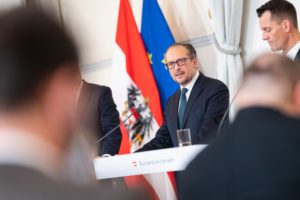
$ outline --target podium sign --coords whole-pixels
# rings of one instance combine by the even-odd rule
[[[194,145],[190,146],[181,147],[158,150],[137,153],[121,155],[117,155],[112,157],[97,157],[94,161],[94,166],[96,174],[97,179],[104,179],[122,177],[128,176],[145,174],[158,173],[172,171],[179,171],[184,170],[191,161],[195,158],[198,153],[204,149],[208,145]]]

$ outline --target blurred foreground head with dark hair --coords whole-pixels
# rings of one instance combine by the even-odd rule
[[[299,117],[300,79],[300,70],[299,65],[288,58],[281,55],[267,54],[259,57],[254,62],[246,71],[241,87],[235,102],[239,109],[235,119],[226,132],[221,133],[217,140],[197,156],[184,173],[181,182],[185,183],[180,188],[180,192],[182,199],[226,199],[230,200],[241,199],[299,199],[300,195],[300,158],[299,154],[300,148],[300,121]]]
[[[91,188],[76,188],[70,185],[69,168],[69,159],[72,143],[75,136],[74,131],[74,119],[76,104],[76,93],[81,82],[78,60],[77,50],[74,43],[68,34],[60,28],[58,24],[43,12],[33,9],[19,8],[0,14],[0,147],[0,199],[105,199],[137,199],[139,196],[131,197],[126,193],[101,189],[99,191]]]

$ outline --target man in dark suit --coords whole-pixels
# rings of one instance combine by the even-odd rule
[[[300,116],[300,67],[291,60],[281,55],[264,55],[256,60],[252,66],[247,70],[239,93],[236,100],[239,111],[234,121],[226,132],[220,134],[216,141],[199,154],[183,173],[180,183],[180,189],[181,199],[201,199],[205,200],[220,199],[230,200],[241,199],[299,199],[300,197],[300,119],[294,116]]]
[[[0,199],[14,200],[63,199],[143,199],[144,197],[123,191],[118,191],[102,187],[96,189],[92,186],[76,187],[72,184],[72,176],[80,176],[79,170],[70,175],[70,160],[74,139],[76,135],[73,130],[76,112],[76,100],[75,95],[81,82],[77,50],[71,38],[60,27],[55,21],[42,12],[34,9],[19,8],[0,14],[0,139]],[[76,159],[74,165],[80,165],[81,159]],[[94,177],[89,183],[96,182]],[[90,159],[85,160],[92,163]]]
[[[78,102],[78,119],[80,124],[84,131],[92,135],[93,141],[95,142],[105,136],[105,134],[109,132],[120,124],[119,115],[116,106],[113,100],[111,90],[107,87],[89,83],[83,80],[80,89],[80,94]],[[101,156],[106,154],[113,155],[118,154],[122,137],[120,129],[119,128],[114,131],[108,136],[103,139],[98,145],[98,155]]]
[[[165,55],[166,65],[173,79],[180,85],[180,89],[173,94],[169,99],[167,103],[164,118],[164,123],[157,132],[155,138],[145,145],[138,151],[142,151],[166,148],[174,147],[178,147],[178,141],[176,133],[177,129],[190,129],[192,144],[205,144],[209,143],[215,139],[217,135],[217,130],[220,122],[224,114],[228,107],[229,101],[229,93],[227,87],[220,81],[207,77],[202,73],[198,71],[198,65],[196,51],[191,44],[177,43],[169,47]]]
[[[297,14],[296,10],[292,3],[288,1],[284,0],[271,0],[266,3],[257,9],[257,14],[259,18],[260,27],[263,35],[262,39],[268,42],[272,51],[282,51],[283,54],[294,60],[296,59],[300,59],[300,33],[298,29]]]

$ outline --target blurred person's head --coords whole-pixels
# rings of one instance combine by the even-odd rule
[[[21,8],[0,13],[0,121],[0,127],[14,127],[35,134],[39,137],[45,138],[54,145],[63,150],[68,148],[72,135],[72,120],[75,110],[75,95],[81,81],[78,60],[77,50],[73,41],[63,29],[51,18],[42,12],[35,9]]]
[[[283,0],[270,0],[256,10],[259,18],[259,22],[262,33],[262,39],[267,41],[272,51],[277,51],[282,50],[285,55],[300,39],[298,28],[297,19],[297,15],[295,7],[290,2]]]
[[[196,51],[192,45],[183,43],[176,43],[172,45],[171,45],[166,52],[165,57],[166,66],[168,69],[174,81],[183,86],[185,86],[192,80],[198,69],[198,64]]]
[[[270,107],[281,111],[287,114],[300,116],[300,67],[299,63],[293,61],[283,55],[271,54],[264,54],[256,59],[245,72],[241,87],[236,100],[236,106],[240,109],[253,106]]]

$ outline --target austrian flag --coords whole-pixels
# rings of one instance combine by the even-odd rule
[[[125,123],[121,125],[122,135],[123,136],[121,145],[120,154],[124,154],[132,152],[136,150],[149,141],[154,137],[157,130],[162,124],[163,120],[162,109],[159,92],[144,44],[135,22],[130,5],[128,0],[120,0],[119,14],[116,34],[115,47],[112,70],[112,79],[111,86],[116,104],[120,115],[121,120],[133,115]],[[152,193],[154,199],[176,199],[174,186],[166,172],[154,178],[153,176],[141,176],[126,178],[127,184],[137,183],[142,184]],[[137,163],[132,164],[137,166]]]

